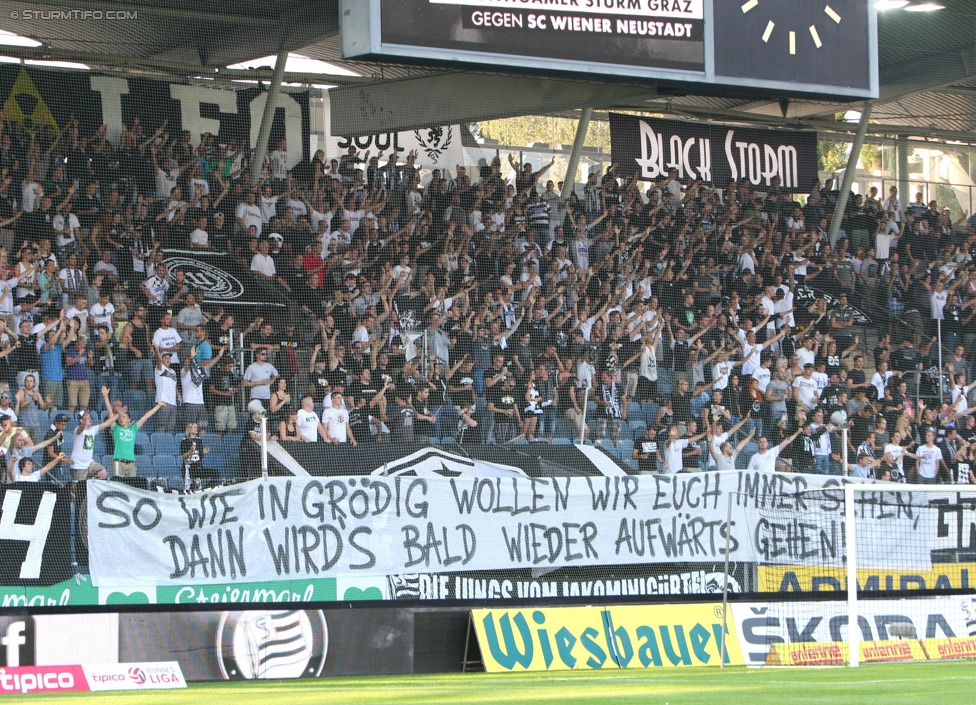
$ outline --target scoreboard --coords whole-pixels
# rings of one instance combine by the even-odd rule
[[[504,69],[642,79],[699,85],[700,93],[717,93],[755,89],[830,98],[862,99],[878,97],[876,9],[873,0],[340,0],[340,33],[343,58],[467,64]]]

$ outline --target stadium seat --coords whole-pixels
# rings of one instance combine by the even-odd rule
[[[135,451],[137,455],[154,455],[154,449],[151,440],[150,434],[144,431],[139,431],[136,438]]]
[[[594,441],[594,446],[602,449],[609,455],[616,455],[616,451],[615,446],[612,440],[608,437],[606,438],[598,439]]]
[[[237,457],[240,445],[243,438],[243,434],[237,433],[226,433],[223,439],[223,446],[225,451],[225,455]]]
[[[219,454],[223,454],[223,438],[215,433],[202,433],[200,438],[204,446],[210,448],[210,453],[218,452]],[[179,441],[177,441],[177,446],[179,445]]]
[[[617,456],[621,459],[625,461],[631,458],[634,445],[634,441],[627,439],[619,439],[616,445]]]
[[[180,465],[174,457],[170,455],[153,455],[152,464],[155,476],[165,481],[170,488],[178,489],[182,487],[183,480]]]
[[[146,392],[139,390],[126,390],[123,394],[122,398],[124,405],[128,407],[130,414],[134,419],[138,419],[144,413],[148,410],[149,404]]]
[[[637,460],[630,458],[628,458],[623,461],[634,474],[639,473],[639,464]]]
[[[653,425],[656,421],[657,415],[661,405],[651,401],[646,401],[641,406],[645,423],[649,426]]]
[[[179,446],[172,433],[166,432],[155,432],[151,434],[151,439],[154,455],[179,455]]]
[[[517,437],[512,443],[512,445],[527,445],[530,443],[529,442],[526,438],[522,437]]]
[[[628,419],[634,419],[641,418],[642,413],[640,404],[634,401],[628,401],[627,404],[627,413]]]
[[[564,437],[554,437],[552,445],[572,445],[572,440],[568,438]]]
[[[148,479],[156,478],[156,475],[150,456],[142,456],[136,455],[136,464],[137,476]]]

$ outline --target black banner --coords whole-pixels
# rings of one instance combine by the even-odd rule
[[[680,595],[722,594],[725,581],[723,564],[691,563],[673,563],[587,568],[562,568],[546,572],[525,569],[443,574],[409,574],[389,576],[390,598],[396,600],[531,600]],[[742,593],[745,582],[745,565],[734,562],[730,567],[729,593]]]
[[[70,533],[70,492],[67,488],[58,489],[46,482],[38,483],[20,482],[0,487],[0,585],[49,585],[67,579],[72,573],[69,541]]]
[[[183,271],[189,284],[193,287],[203,291],[205,302],[220,306],[239,306],[284,307],[284,303],[273,300],[267,287],[226,253],[179,250],[164,250],[164,262],[170,272]]]
[[[24,123],[27,128],[48,124],[58,132],[72,116],[78,119],[81,135],[89,135],[102,124],[106,124],[109,140],[116,144],[123,123],[131,127],[138,118],[148,136],[167,119],[167,130],[173,138],[182,130],[190,130],[193,145],[198,144],[201,133],[210,132],[221,142],[242,138],[253,146],[264,107],[265,91],[255,88],[233,91],[178,84],[144,78],[107,76],[84,72],[55,71],[8,64],[0,66],[0,89],[7,120]],[[288,138],[289,168],[307,157],[310,129],[308,92],[283,93],[279,97],[269,144],[274,145],[281,138]]]
[[[773,185],[777,178],[780,188],[796,193],[808,193],[818,174],[817,135],[810,131],[768,130],[717,124],[647,118],[610,113],[612,162],[619,165],[619,175],[636,175],[638,179],[651,180],[667,176],[671,167],[677,168],[680,179],[700,178],[723,189],[731,180],[746,178],[761,191]]]
[[[132,613],[119,615],[119,661],[178,661],[187,681],[311,678],[358,675],[403,674],[413,672],[413,610],[398,609],[338,610],[283,610],[279,608],[266,610],[182,613]]]

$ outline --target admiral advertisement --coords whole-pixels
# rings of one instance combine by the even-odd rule
[[[98,588],[224,584],[346,576],[382,576],[421,572],[441,573],[685,562],[723,562],[727,551],[731,561],[797,565],[844,565],[843,494],[835,477],[733,472],[681,476],[563,477],[559,478],[349,477],[259,480],[191,495],[159,494],[103,481],[89,482],[88,505],[91,573]],[[867,503],[860,510],[873,531],[889,537],[884,545],[869,541],[859,545],[859,566],[931,569],[916,549],[919,538],[939,548],[952,538],[936,538],[936,512],[916,510],[909,491],[879,489],[874,496],[885,511],[873,511]],[[730,492],[735,510],[732,524],[725,522]],[[818,487],[828,488],[815,498],[801,492]]]
[[[761,192],[774,185],[794,193],[809,193],[812,184],[818,177],[817,133],[812,131],[768,130],[710,123],[650,118],[611,113],[610,119],[612,162],[619,165],[621,175],[633,175],[642,180],[654,180],[667,177],[671,168],[677,169],[679,180],[699,179],[724,189],[732,179],[746,179]]]

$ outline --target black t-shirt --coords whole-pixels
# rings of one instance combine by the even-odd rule
[[[826,365],[825,373],[829,376],[835,373],[839,375],[842,369],[840,362],[840,356],[838,353],[830,354],[817,355],[816,362],[818,366],[822,363]]]
[[[505,389],[501,382],[498,385],[488,390],[488,400],[500,411],[507,411],[516,407],[516,393],[515,389]],[[496,411],[494,414],[495,422],[517,422],[515,415],[510,415]]]
[[[353,436],[359,442],[368,441],[371,436],[368,429],[368,411],[366,407],[362,406],[357,408],[347,408],[349,419],[349,425],[352,431]]]
[[[20,346],[15,349],[9,356],[10,362],[14,369],[19,370],[40,370],[40,358],[37,349],[37,334],[20,337]],[[40,382],[39,378],[36,382]]]
[[[208,337],[212,342],[213,347],[227,347],[231,344],[232,330],[234,329],[223,329],[218,325],[214,325],[210,328]]]
[[[415,427],[415,433],[422,438],[432,436],[434,432],[434,424],[428,420],[420,418],[420,414],[427,416],[433,416],[427,404],[418,405],[416,409],[418,416],[414,419]]]
[[[44,465],[58,455],[63,449],[64,441],[63,436],[61,440],[54,441],[49,445],[45,449]],[[47,441],[59,433],[52,424],[45,435],[43,440]],[[102,436],[107,441],[112,438],[112,433],[107,433]]]
[[[203,471],[204,445],[200,438],[182,438],[179,449],[183,460],[184,471],[189,470],[190,477],[196,477]],[[188,456],[184,455],[190,453]]]

